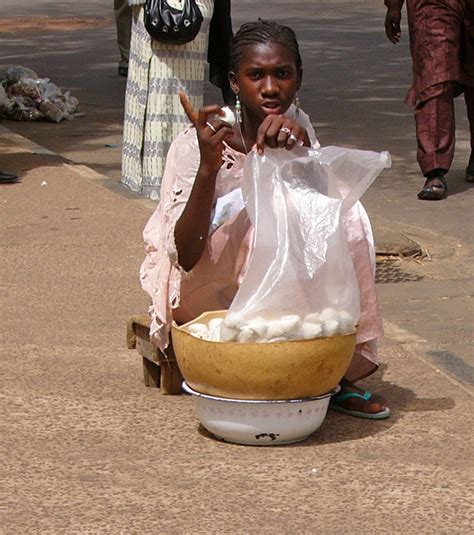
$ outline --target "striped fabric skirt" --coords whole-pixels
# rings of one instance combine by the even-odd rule
[[[144,13],[143,6],[133,6],[132,34],[127,85],[126,89],[122,160],[122,182],[134,191],[154,200],[159,200],[161,182],[169,147],[174,138],[185,128],[189,121],[180,103],[178,93],[180,89],[185,90],[195,110],[202,106],[209,25],[213,10],[214,0],[197,0],[204,18],[200,33],[192,42],[177,46],[162,44],[151,39],[144,26],[143,17]],[[181,0],[174,0],[175,4],[179,5]]]

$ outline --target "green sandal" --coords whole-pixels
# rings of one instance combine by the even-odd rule
[[[334,395],[331,399],[329,407],[331,409],[351,416],[368,419],[384,419],[390,417],[390,408],[385,408],[384,410],[377,413],[368,413],[344,408],[341,404],[348,399],[353,398],[359,398],[367,401],[371,399],[372,395],[369,391],[362,394],[355,392],[347,392],[345,393]]]

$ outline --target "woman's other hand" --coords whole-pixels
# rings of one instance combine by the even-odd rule
[[[308,134],[304,128],[296,122],[283,115],[267,115],[261,124],[257,132],[256,142],[258,154],[263,154],[265,144],[271,148],[283,148],[291,150],[298,146],[303,146],[310,147],[311,145]]]

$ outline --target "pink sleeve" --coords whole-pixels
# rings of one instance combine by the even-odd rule
[[[199,151],[195,128],[189,127],[175,139],[168,152],[165,171],[162,182],[160,202],[144,229],[143,235],[145,243],[146,256],[140,270],[141,287],[151,296],[150,314],[151,319],[150,338],[159,349],[163,350],[169,345],[169,335],[172,319],[172,309],[179,307],[181,281],[184,274],[178,263],[177,252],[174,237],[175,226],[185,207],[190,195],[199,164]]]

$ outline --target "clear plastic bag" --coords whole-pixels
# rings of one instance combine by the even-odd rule
[[[23,97],[16,96],[12,103],[11,107],[8,112],[8,118],[18,121],[35,121],[43,119],[43,114],[35,107],[34,102],[30,99],[26,97],[22,98]]]
[[[299,149],[291,151],[266,149],[263,157],[253,153],[247,160],[244,170],[243,191],[246,207],[254,227],[254,249],[246,274],[221,327],[221,341],[266,342],[334,335],[353,331],[360,314],[359,288],[343,224],[344,215],[351,209],[383,169],[391,165],[389,154],[334,147],[326,147],[318,150]]]
[[[66,112],[66,108],[65,103],[58,99],[56,99],[53,101],[48,99],[44,99],[39,106],[39,109],[45,119],[50,121],[59,123],[65,116]]]
[[[18,65],[13,65],[8,68],[5,73],[5,80],[8,85],[17,83],[23,78],[38,80],[38,75],[32,70],[26,67]]]
[[[20,66],[13,66],[7,69],[4,83],[6,90],[6,103],[2,106],[0,102],[0,109],[10,119],[22,121],[30,121],[45,120],[57,123],[65,119],[72,119],[79,108],[79,101],[68,92],[63,94],[60,88],[53,83],[47,78],[40,78],[33,70]]]

